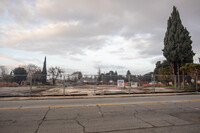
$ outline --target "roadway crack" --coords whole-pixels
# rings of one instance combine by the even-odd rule
[[[172,126],[176,126],[172,123],[171,123],[166,120],[163,120],[166,122],[172,125]]]
[[[46,117],[46,116],[50,110],[50,109],[49,107],[42,119],[38,125],[38,126],[35,132],[33,133],[37,133],[39,129]]]
[[[133,114],[133,116],[137,119],[142,121],[152,126],[153,127],[157,127],[155,126],[149,122],[146,121],[137,116],[138,112],[136,109]]]
[[[100,116],[101,114],[101,117],[104,117],[104,115],[102,111],[100,106],[98,104],[97,106]]]
[[[82,127],[83,131],[83,133],[86,133],[85,128],[85,126],[83,124],[82,125],[78,119],[79,114],[78,113],[75,119],[74,119],[78,125]]]
[[[78,125],[82,127],[84,133],[86,133],[85,128],[85,126],[80,123],[76,118],[75,121],[76,121]]]

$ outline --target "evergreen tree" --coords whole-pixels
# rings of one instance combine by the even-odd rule
[[[98,72],[98,76],[97,80],[98,82],[102,81],[102,76],[100,68],[99,68]]]
[[[131,74],[130,70],[128,70],[126,76],[126,82],[129,82],[131,79]]]
[[[47,78],[47,74],[46,63],[46,57],[45,55],[44,64],[43,62],[43,67],[41,79],[42,79],[42,83],[46,83]]]
[[[162,66],[161,61],[157,61],[156,66],[156,68],[154,70],[154,74],[158,74],[160,68],[162,68]]]
[[[161,63],[161,61],[157,61],[156,66],[156,68],[154,70],[154,74],[161,75],[166,75],[166,74],[169,75],[170,75],[170,68],[168,62],[165,60],[164,59]],[[162,70],[159,69],[163,69],[167,71],[164,73],[160,73],[158,72]],[[169,74],[167,74],[167,73],[168,73]]]
[[[118,74],[116,70],[114,74],[115,75],[117,76]]]
[[[171,69],[171,73],[174,75],[178,74],[178,85],[180,85],[180,67],[187,63],[193,62],[193,56],[195,55],[193,51],[192,50],[192,45],[191,47],[192,42],[191,40],[191,36],[189,36],[189,32],[187,30],[182,24],[179,13],[175,6],[173,8],[173,13],[172,11],[171,15],[168,20],[167,29],[166,34],[165,32],[164,45],[163,54],[166,58],[169,63]]]
[[[27,76],[27,72],[24,68],[20,67],[16,68],[13,70],[14,76],[15,83],[16,82],[19,84],[21,84],[21,82],[26,80]]]
[[[99,77],[101,75],[101,71],[99,67],[98,73]]]

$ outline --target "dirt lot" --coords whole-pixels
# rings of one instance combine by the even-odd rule
[[[156,87],[155,90],[153,87],[149,87],[141,88],[143,87],[137,88],[119,88],[115,85],[83,85],[81,86],[69,86],[64,88],[61,86],[47,86],[43,87],[43,86],[36,87],[32,87],[32,91],[31,88],[29,86],[25,87],[0,87],[0,96],[27,96],[34,95],[38,96],[53,95],[95,95],[117,94],[121,94],[138,93],[144,93],[163,92],[181,92],[185,91],[182,89],[164,88],[160,87]]]

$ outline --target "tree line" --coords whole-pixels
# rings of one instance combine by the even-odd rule
[[[43,69],[33,64],[30,64],[26,66],[22,66],[15,68],[9,73],[8,69],[4,66],[0,66],[0,71],[1,81],[12,82],[18,82],[16,83],[21,84],[25,81],[29,82],[28,83],[32,82],[33,83],[37,83],[39,82],[45,85],[46,84],[50,84],[47,81],[47,73],[48,71],[51,81],[52,79],[52,84],[55,85],[56,81],[59,77],[60,76],[64,73],[64,70],[59,67],[50,67],[47,72],[46,61],[46,57],[45,57],[43,65]]]

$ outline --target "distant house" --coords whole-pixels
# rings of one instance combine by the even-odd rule
[[[87,77],[83,77],[85,78],[80,79],[80,83],[81,82],[85,84],[95,84],[97,81],[97,79]]]

